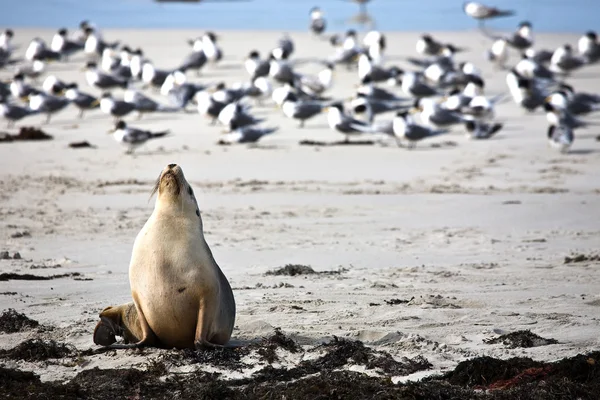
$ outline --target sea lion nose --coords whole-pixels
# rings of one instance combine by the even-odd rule
[[[168,165],[169,169],[172,169],[178,165],[176,164],[170,164]]]

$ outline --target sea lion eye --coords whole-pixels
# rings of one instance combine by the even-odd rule
[[[193,191],[191,187],[192,186],[188,186],[188,191],[189,195],[193,197]]]

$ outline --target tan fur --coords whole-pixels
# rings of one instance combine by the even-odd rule
[[[220,345],[225,345],[230,339],[235,319],[235,302],[230,285],[215,261],[203,235],[202,223],[195,197],[179,166],[170,163],[162,172],[155,189],[158,193],[154,211],[135,240],[129,270],[129,276],[135,313],[131,309],[131,303],[104,310],[97,328],[99,341],[110,341],[109,327],[114,324],[138,339],[138,345],[144,345],[183,348]]]

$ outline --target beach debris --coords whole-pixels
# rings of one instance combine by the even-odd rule
[[[583,254],[573,254],[570,256],[566,256],[564,259],[564,264],[576,263],[585,262],[590,262],[600,261],[600,254],[587,255]]]
[[[307,265],[295,264],[288,264],[283,267],[267,272],[266,275],[286,275],[290,276],[303,275],[312,275],[317,273],[313,268]]]
[[[97,147],[91,144],[87,141],[80,141],[78,142],[73,142],[69,143],[68,147],[71,148],[75,149],[84,148],[95,148]]]
[[[322,271],[315,271],[311,266],[299,264],[288,264],[283,267],[273,270],[266,272],[265,275],[274,275],[278,276],[283,275],[291,276],[302,275],[340,275],[348,270],[344,268],[339,268],[338,270]]]
[[[47,134],[41,130],[34,127],[22,127],[17,135],[12,135],[8,133],[0,133],[0,142],[26,141],[52,140],[53,138],[52,136]]]
[[[77,352],[74,346],[56,342],[54,340],[34,339],[29,339],[12,348],[5,350],[0,350],[0,358],[5,358],[14,360],[35,361],[44,361],[50,359],[59,359],[74,356]]]
[[[72,398],[93,394],[94,399],[135,398],[171,398],[175,392],[182,398],[224,398],[236,400],[270,399],[275,392],[278,397],[292,399],[315,398],[316,394],[329,394],[324,398],[363,399],[377,398],[382,399],[427,399],[444,398],[469,399],[476,398],[482,400],[540,398],[551,400],[569,398],[594,399],[600,389],[600,352],[582,354],[555,362],[539,362],[526,358],[497,359],[489,357],[480,357],[460,362],[455,369],[442,375],[431,376],[418,381],[394,384],[389,376],[370,376],[365,373],[340,369],[352,364],[370,366],[393,373],[399,370],[404,374],[429,368],[430,364],[419,356],[414,359],[403,359],[404,369],[387,353],[373,351],[359,342],[336,339],[329,343],[312,349],[326,352],[320,358],[301,360],[296,368],[275,367],[268,365],[247,377],[223,379],[220,373],[197,371],[181,374],[168,375],[168,360],[151,360],[145,370],[130,368],[123,369],[95,368],[82,371],[69,381],[43,381],[34,373],[0,366],[0,390],[9,398],[19,398],[24,392],[42,398]],[[39,344],[23,342],[22,349],[36,349],[35,355],[52,356],[65,352],[68,357],[85,355],[58,343]],[[156,379],[166,374],[167,379]],[[167,354],[180,352],[167,350]],[[214,350],[204,350],[208,354]]]
[[[34,275],[30,274],[8,273],[0,273],[0,281],[17,280],[27,280],[31,281],[40,280],[50,280],[69,277],[80,277],[82,274],[75,272],[73,273],[69,273],[54,275],[46,276]]]
[[[12,234],[11,233],[11,238],[16,238],[31,237],[31,235],[29,231],[18,231],[20,232],[16,232]]]
[[[31,329],[36,328],[40,325],[38,321],[33,320],[27,317],[25,314],[17,312],[16,310],[10,308],[4,311],[0,316],[0,332],[7,333],[13,333],[20,332]],[[13,293],[11,292],[4,292],[7,293]]]
[[[412,298],[408,299],[409,300],[403,299],[393,298],[389,300],[384,300],[384,302],[388,305],[392,305],[405,304],[410,303],[413,299],[414,301],[414,295]]]
[[[505,334],[495,338],[484,340],[484,343],[489,344],[503,344],[509,348],[527,348],[543,346],[558,343],[558,341],[554,339],[547,339],[535,334],[528,330],[522,330],[506,334]]]
[[[0,252],[0,260],[8,260],[13,259],[18,260],[22,258],[19,252],[14,252],[12,256],[10,254],[8,251],[4,251]]]

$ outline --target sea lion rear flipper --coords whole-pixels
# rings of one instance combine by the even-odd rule
[[[96,325],[93,336],[93,340],[95,344],[103,346],[109,346],[116,342],[116,333],[114,328],[112,322],[106,318],[101,318],[101,321]]]

